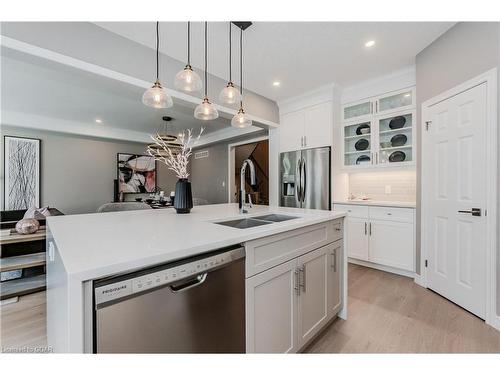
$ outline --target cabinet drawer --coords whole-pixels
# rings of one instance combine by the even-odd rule
[[[414,210],[406,208],[381,207],[369,207],[369,213],[370,219],[385,220],[389,220],[403,222],[414,223]]]
[[[334,210],[343,211],[349,212],[348,213],[349,217],[368,218],[369,212],[368,207],[364,206],[350,205],[334,204]]]
[[[335,220],[309,226],[267,237],[250,241],[245,244],[246,254],[246,277],[249,277],[304,254],[334,241],[342,237],[342,219]],[[339,227],[339,221],[341,226]]]

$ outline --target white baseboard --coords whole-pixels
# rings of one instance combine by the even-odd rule
[[[414,280],[415,283],[420,286],[424,288],[427,288],[426,282],[425,281],[423,275],[420,275],[415,273]]]
[[[348,258],[348,262],[354,264],[360,265],[372,268],[391,273],[397,274],[403,276],[409,277],[414,279],[417,275],[413,272],[400,269],[393,267],[378,264],[362,260],[352,258]]]

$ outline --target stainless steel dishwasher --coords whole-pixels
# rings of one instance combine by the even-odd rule
[[[98,353],[245,353],[245,280],[244,247],[232,247],[176,262],[106,279],[96,280],[93,284],[93,352]]]

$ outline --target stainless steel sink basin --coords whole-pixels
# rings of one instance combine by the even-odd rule
[[[253,219],[260,220],[275,222],[280,222],[295,219],[298,217],[293,216],[278,214],[269,214],[267,215],[260,216],[256,217],[253,217]]]
[[[250,228],[263,225],[272,224],[272,222],[270,221],[256,220],[252,218],[245,218],[243,219],[239,219],[221,222],[216,222],[215,224],[223,225],[235,228],[242,229]]]

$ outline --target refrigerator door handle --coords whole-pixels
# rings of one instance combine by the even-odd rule
[[[300,158],[297,162],[296,168],[295,183],[296,188],[295,189],[296,195],[299,202],[301,201],[302,192],[301,187],[301,183],[302,179],[301,174],[301,160]]]
[[[301,183],[302,196],[301,201],[304,202],[305,200],[306,188],[307,184],[306,165],[306,163],[304,159],[302,159],[302,164]]]

